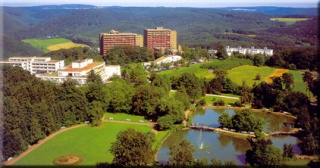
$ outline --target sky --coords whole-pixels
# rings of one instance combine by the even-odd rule
[[[153,7],[157,6],[174,7],[230,7],[253,6],[274,6],[297,7],[317,7],[319,0],[0,0],[0,2],[2,1],[3,5],[16,6],[29,6],[40,5],[44,5],[75,4],[84,4],[100,6],[148,6]]]

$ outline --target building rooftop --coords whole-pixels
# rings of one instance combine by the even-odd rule
[[[72,68],[72,65],[67,66],[66,68],[61,71],[77,72],[86,71],[87,71],[93,68],[102,64],[104,64],[104,62],[95,62],[91,63],[86,66],[82,68]]]

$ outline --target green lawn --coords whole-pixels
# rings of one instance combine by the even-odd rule
[[[142,132],[147,132],[151,130],[151,127],[147,126],[130,124],[120,123],[114,123],[106,122],[101,124],[98,128],[89,126],[85,126],[66,131],[59,134],[53,138],[49,140],[39,147],[15,163],[14,165],[53,165],[52,162],[56,157],[64,155],[76,155],[82,158],[83,162],[78,165],[94,165],[98,162],[112,162],[113,156],[109,151],[112,142],[116,141],[116,135],[121,131],[131,128],[135,129]]]
[[[299,91],[303,93],[306,93],[306,85],[303,81],[303,77],[302,72],[299,71],[289,70],[289,74],[290,73],[293,75],[294,79],[294,89],[295,91]]]
[[[41,50],[46,53],[51,51],[52,50],[57,50],[65,47],[66,48],[78,47],[80,46],[82,47],[87,45],[73,43],[71,40],[64,38],[60,38],[42,39],[37,39],[33,38],[35,39],[26,39],[22,40],[22,41],[31,45]],[[50,51],[50,47],[52,48]]]
[[[167,136],[171,133],[171,130],[166,130],[168,131],[159,131],[155,137],[155,141],[152,146],[152,149],[155,150],[159,150],[162,145],[162,143]]]
[[[105,116],[105,120],[108,120],[110,117],[114,119],[113,120],[127,121],[126,120],[126,119],[130,119],[131,122],[139,122],[139,120],[143,120],[145,123],[150,121],[146,119],[142,116],[138,116],[129,114],[121,113],[110,113],[108,112],[104,114]]]

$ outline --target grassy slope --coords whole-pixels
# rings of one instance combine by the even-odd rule
[[[190,72],[195,74],[198,78],[205,78],[210,79],[214,78],[214,74],[210,73],[209,73],[207,69],[203,69],[199,67],[203,64],[199,63],[201,64],[195,64],[191,65],[188,67],[183,67],[176,69],[160,72],[159,74],[163,75],[174,76],[178,76],[186,72]],[[217,60],[212,60],[215,61],[219,61]]]
[[[65,47],[63,46],[65,46],[68,48],[80,46],[86,46],[81,44],[76,44],[69,40],[70,39],[60,38],[53,38],[51,39],[28,39],[22,40],[23,42],[28,43],[33,46],[37,48],[42,50],[42,51],[46,53],[50,51],[53,49],[53,50],[57,50]],[[49,47],[53,48],[50,50]]]
[[[260,67],[252,66],[248,65],[244,65],[244,66],[237,67],[230,70],[228,70],[228,77],[234,82],[239,85],[241,85],[243,81],[245,81],[247,85],[251,86],[255,83],[257,84],[261,83],[264,79],[271,75],[275,70],[275,68],[265,67],[266,66]],[[257,74],[260,74],[261,78],[261,80],[254,80]]]
[[[119,123],[102,123],[101,127],[97,128],[92,127],[88,126],[81,127],[66,131],[59,134],[39,147],[13,165],[52,165],[52,162],[56,157],[64,155],[76,155],[81,157],[84,161],[79,165],[94,165],[98,162],[112,162],[113,156],[109,151],[112,142],[116,141],[116,136],[118,132],[131,128],[144,132],[147,132],[151,130],[151,127],[138,125]]]
[[[254,83],[258,84],[267,79],[276,69],[277,68],[265,67],[258,67],[246,65],[229,70],[228,71],[228,76],[231,80],[239,85],[241,85],[243,80],[244,81],[251,87]],[[294,89],[295,91],[299,91],[305,93],[306,88],[305,84],[302,79],[302,73],[299,71],[289,70],[289,72],[287,72],[292,74],[294,78]],[[253,80],[258,73],[261,75],[261,80],[257,81]]]

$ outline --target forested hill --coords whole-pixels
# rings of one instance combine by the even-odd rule
[[[249,46],[276,48],[282,47],[303,46],[316,46],[317,32],[313,29],[317,27],[317,15],[299,15],[299,17],[306,17],[310,19],[300,24],[296,24],[290,25],[283,22],[269,20],[276,15],[269,15],[257,12],[249,12],[211,8],[176,8],[154,7],[105,7],[97,8],[93,6],[73,6],[69,8],[65,6],[60,7],[54,6],[50,7],[46,6],[44,7],[30,7],[20,8],[4,7],[4,30],[8,36],[12,37],[19,40],[30,38],[44,38],[47,36],[55,36],[64,37],[79,42],[83,41],[90,42],[94,48],[98,46],[98,35],[102,32],[107,32],[113,29],[122,32],[132,32],[142,34],[144,29],[160,26],[178,31],[178,43],[183,45],[207,47],[211,47],[218,42],[225,45],[251,47]],[[309,27],[304,27],[304,23],[308,23]],[[303,33],[298,32],[303,28]],[[304,37],[314,37],[311,39]]]

